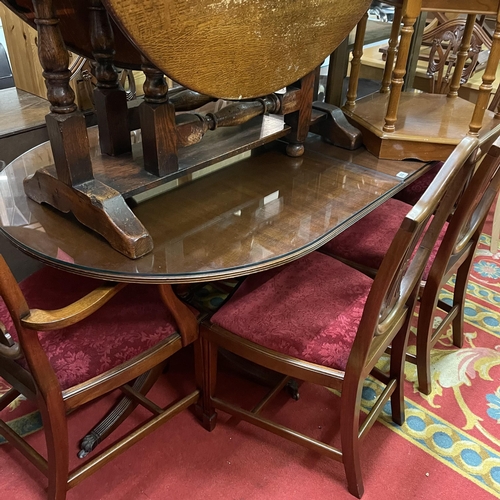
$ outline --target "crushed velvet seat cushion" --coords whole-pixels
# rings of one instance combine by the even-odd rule
[[[375,270],[379,268],[397,231],[411,208],[407,203],[391,198],[323,246],[322,251],[343,259]],[[431,253],[423,274],[423,279],[426,280],[440,244],[448,226],[446,222]]]
[[[172,334],[177,330],[175,321],[161,300],[157,286],[151,285],[128,285],[97,311],[75,325],[58,330],[38,333],[41,344],[59,380],[63,390],[88,380],[133,358]],[[82,297],[101,284],[97,281],[46,267],[36,272],[22,282],[20,286],[31,309],[56,309],[66,306]],[[10,316],[4,302],[0,298],[0,319],[5,325],[13,337],[17,340],[17,336]],[[22,358],[18,361],[26,368],[26,360]]]
[[[365,302],[373,280],[356,270],[324,254],[314,252],[285,266],[248,277],[232,297],[212,318],[212,322],[243,338],[275,351],[310,362],[344,371],[364,308]]]
[[[424,174],[396,194],[393,198],[402,201],[410,205],[415,205],[419,200],[422,195],[429,186],[441,168],[444,162],[434,162],[434,165]]]

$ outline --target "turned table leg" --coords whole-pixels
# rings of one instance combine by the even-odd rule
[[[53,152],[58,178],[67,185],[71,185],[92,180],[93,176],[85,119],[82,113],[78,113],[75,101],[75,94],[70,86],[69,55],[66,49],[59,27],[59,22],[52,0],[33,0],[38,36],[38,52],[47,88],[47,97],[50,103],[50,114],[46,116],[47,129]]]
[[[345,106],[349,109],[354,108],[357,96],[359,77],[361,62],[361,58],[363,54],[363,46],[368,18],[368,12],[366,12],[357,25],[350,71],[349,83],[347,93]]]
[[[402,16],[402,8],[399,6],[395,7],[394,16],[389,40],[385,66],[380,91],[382,93],[388,93],[390,90],[391,78],[394,67],[394,62],[396,57],[398,41],[401,26]]]
[[[79,221],[103,236],[115,249],[132,258],[137,258],[151,251],[153,247],[152,238],[127,205],[120,193],[94,178],[85,119],[82,113],[77,111],[74,93],[69,84],[70,73],[68,69],[69,57],[59,27],[55,6],[52,0],[34,0],[35,22],[37,26],[39,43],[39,58],[44,71],[51,113],[46,117],[47,128],[53,154],[56,174],[49,168],[41,169],[24,181],[25,192],[31,199],[39,203],[46,203],[63,212],[72,212]],[[109,64],[108,55],[102,56],[101,61]],[[127,130],[127,148],[130,140]],[[101,17],[102,11],[96,10],[97,14]],[[114,116],[106,118],[114,121]]]
[[[476,136],[481,128],[485,112],[488,106],[489,101],[492,89],[492,85],[495,79],[497,69],[500,58],[500,14],[498,12],[495,27],[492,45],[486,67],[483,75],[482,82],[479,88],[477,100],[469,127],[469,134]]]
[[[302,78],[299,82],[301,91],[299,109],[296,111],[285,115],[285,123],[291,127],[291,131],[287,138],[289,143],[286,149],[287,154],[292,157],[296,157],[301,156],[304,152],[304,143],[308,135],[312,112],[312,106],[314,90],[315,76],[315,71],[313,71]]]
[[[127,116],[128,112],[126,92],[119,84],[118,74],[113,64],[114,48],[114,37],[108,14],[100,0],[91,0],[89,9],[91,20],[91,40],[94,58],[97,64],[96,71],[97,87],[94,92],[94,100],[98,122],[100,146],[103,154],[118,155],[131,151],[131,140],[127,122]]]
[[[144,101],[140,106],[140,115],[144,162],[144,168],[149,172],[160,177],[178,170],[177,145],[177,137],[174,106],[168,100],[168,86],[163,73],[143,57],[142,62],[142,69],[146,77],[144,84]]]
[[[421,0],[408,0],[405,11],[403,15],[403,26],[401,30],[401,35],[398,53],[395,67],[393,73],[391,89],[383,130],[385,132],[394,132],[397,119],[397,113],[402,90],[411,41],[412,36],[414,32],[414,25],[420,12]]]

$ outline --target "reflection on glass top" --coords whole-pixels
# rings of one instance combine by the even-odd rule
[[[318,247],[344,229],[359,217],[379,204],[400,182],[393,177],[367,168],[308,150],[302,158],[289,158],[282,151],[275,149],[238,161],[230,166],[188,182],[180,181],[175,189],[138,203],[133,210],[154,239],[154,251],[140,259],[132,260],[115,251],[100,237],[80,224],[70,215],[64,215],[49,207],[39,205],[25,197],[22,180],[42,166],[52,164],[49,144],[43,144],[18,158],[0,173],[0,208],[1,228],[15,244],[28,253],[46,262],[90,275],[128,281],[198,281],[220,277],[246,274],[287,262]]]

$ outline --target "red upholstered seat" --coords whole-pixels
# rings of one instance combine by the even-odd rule
[[[239,336],[268,348],[307,361],[344,371],[363,311],[366,299],[373,280],[360,272],[324,254],[314,252],[281,268],[248,277],[229,302],[220,309],[211,319],[212,323],[221,326]]]
[[[157,286],[153,285],[129,285],[109,301],[105,306],[77,324],[63,329],[46,332],[39,332],[40,341],[55,372],[63,390],[88,380],[123,363],[153,346],[176,331],[177,327],[175,321],[161,300]],[[20,286],[31,309],[35,308],[52,310],[66,306],[96,288],[96,281],[83,277],[73,275],[51,268],[43,268],[22,282]],[[17,340],[17,335],[4,302],[0,297],[0,318],[13,337]],[[26,360],[22,358],[18,361],[26,368]]]
[[[215,427],[218,409],[238,418],[343,462],[350,493],[361,499],[364,490],[361,473],[360,442],[390,398],[392,420],[400,426],[404,421],[404,367],[409,330],[425,264],[441,230],[473,170],[479,143],[478,139],[467,136],[460,143],[445,163],[424,198],[412,208],[393,199],[383,208],[362,220],[355,227],[335,238],[333,244],[343,240],[348,233],[349,257],[360,248],[363,255],[366,240],[363,225],[368,221],[367,233],[377,233],[366,245],[382,261],[373,279],[347,263],[320,252],[314,252],[281,268],[259,276],[250,276],[213,316],[202,321],[200,327],[204,365],[203,392],[201,407],[205,426],[210,430]],[[302,435],[295,429],[277,423],[262,414],[265,406],[287,382],[289,377],[330,388],[340,395],[341,418],[339,424],[340,446],[336,447],[315,437]],[[277,386],[249,411],[224,399],[217,391],[217,366],[219,348],[284,375]],[[360,405],[363,381],[370,373],[385,386],[364,422],[360,427]],[[389,368],[382,373],[375,365],[391,345]],[[335,428],[327,432],[330,438],[338,432]]]
[[[399,200],[411,205],[415,205],[425,191],[429,186],[434,178],[441,168],[444,162],[434,162],[433,167],[417,179],[395,195],[393,198]]]
[[[322,247],[325,252],[343,259],[375,270],[379,268],[398,229],[411,208],[407,203],[391,198],[354,224]],[[446,222],[432,251],[423,274],[423,280],[427,278],[429,272],[448,225]]]
[[[197,389],[162,407],[151,401],[147,395],[162,373],[170,357],[187,345],[198,342],[199,330],[196,317],[175,295],[170,285],[129,285],[111,282],[104,283],[51,268],[43,268],[18,285],[4,259],[0,254],[0,319],[4,323],[10,334],[0,325],[0,375],[11,387],[0,399],[0,412],[20,396],[36,403],[42,419],[46,445],[46,459],[4,421],[0,420],[1,435],[48,477],[48,499],[65,499],[67,490],[129,448],[132,444],[198,401],[201,392]],[[94,454],[76,467],[69,467],[70,437],[67,414],[78,420],[77,409],[115,390],[124,392],[124,397],[110,408],[103,419],[93,429],[82,431],[78,457]],[[125,429],[102,451],[96,452],[95,447],[115,432],[139,404],[154,413],[132,428]],[[195,357],[196,373],[201,373],[200,358]]]

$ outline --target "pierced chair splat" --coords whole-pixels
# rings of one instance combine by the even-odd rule
[[[0,419],[0,433],[41,471],[48,477],[48,500],[64,500],[68,490],[106,463],[175,415],[198,400],[198,389],[163,408],[146,398],[146,394],[161,374],[169,357],[184,346],[197,340],[198,330],[196,319],[186,306],[176,299],[169,285],[128,285],[121,283],[100,282],[47,267],[38,271],[18,285],[1,255],[0,258],[0,318],[4,325],[0,334],[0,374],[13,388],[0,399],[0,409],[4,408],[20,395],[35,401],[41,414],[47,447],[47,460]],[[116,389],[120,389],[130,402],[127,409],[113,420],[100,438],[105,437],[118,427],[139,403],[153,414],[146,421],[73,470],[69,470],[69,451],[67,413]]]
[[[476,162],[472,162],[470,173],[474,172],[465,189],[458,190],[459,198],[433,249],[424,273],[419,298],[420,305],[418,318],[416,355],[407,354],[407,360],[417,364],[418,372],[419,390],[428,395],[431,391],[431,377],[430,354],[432,348],[451,323],[453,324],[453,344],[460,348],[463,343],[464,306],[468,279],[474,255],[486,217],[500,186],[500,174],[498,170],[500,163],[500,142],[498,138],[484,157],[477,155]],[[390,199],[322,248],[323,252],[327,253],[371,275],[376,273],[388,249],[387,239],[391,238],[410,206],[398,200]],[[452,304],[448,305],[439,299],[441,289],[454,273],[456,275]],[[437,307],[445,312],[446,316],[437,328],[432,327]]]
[[[408,213],[394,237],[389,250],[375,279],[325,254],[314,252],[285,266],[248,277],[229,300],[208,320],[204,321],[200,328],[205,375],[202,402],[205,426],[214,429],[218,409],[324,454],[343,463],[350,493],[360,498],[364,492],[360,460],[360,443],[375,421],[387,401],[391,399],[392,419],[399,424],[404,420],[403,369],[410,320],[424,267],[454,201],[454,193],[464,163],[477,150],[477,139],[467,138],[445,165],[423,199]],[[257,404],[255,411],[247,411],[221,399],[216,393],[217,365],[217,351],[219,347],[265,367],[295,378],[340,391],[340,449],[282,426],[259,414],[265,404]],[[363,382],[370,373],[384,383],[385,388],[366,419],[360,424],[360,405]],[[374,367],[389,345],[392,345],[389,374],[384,374]]]

